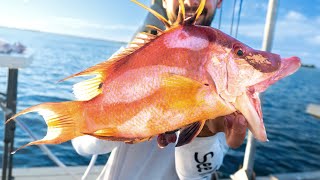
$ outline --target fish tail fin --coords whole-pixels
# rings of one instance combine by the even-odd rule
[[[83,118],[81,112],[82,107],[83,109],[83,102],[79,101],[69,101],[71,102],[46,103],[34,106],[26,109],[20,112],[9,119],[8,119],[6,123],[12,120],[21,115],[31,112],[38,112],[44,119],[47,125],[47,132],[46,136],[42,139],[35,141],[29,143],[19,148],[11,153],[15,153],[18,150],[27,146],[33,145],[44,144],[59,144],[67,141],[79,136],[84,135],[80,131],[80,124]]]

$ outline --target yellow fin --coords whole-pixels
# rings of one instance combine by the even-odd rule
[[[185,19],[183,23],[189,25],[194,25],[199,18],[201,14],[202,13],[205,6],[206,0],[201,0],[199,6],[196,11],[194,15],[191,17]]]
[[[107,128],[109,129],[104,129],[98,130],[92,133],[91,135],[96,136],[103,136],[110,137],[114,136],[115,131],[116,132],[114,128]]]
[[[147,28],[153,29],[157,31],[157,34],[162,34],[164,31],[161,29],[155,26],[151,25],[146,25]]]
[[[170,74],[172,75],[164,75],[161,82],[161,87],[164,93],[162,99],[163,99],[168,102],[167,104],[168,108],[179,109],[181,109],[193,106],[199,106],[204,103],[205,103],[205,94],[202,88],[207,86],[195,80],[191,79],[190,78],[178,75],[174,75]]]
[[[199,88],[203,86],[203,84],[197,81],[187,77],[179,75],[173,74],[164,74],[162,78],[161,85],[166,87],[187,88],[185,89],[192,88]]]
[[[86,101],[91,99],[95,97],[101,93],[102,91],[102,86],[103,84],[101,75],[96,75],[95,77],[84,81],[82,81],[74,85],[73,86],[73,92],[76,98],[81,101]]]
[[[43,139],[31,142],[19,148],[11,153],[14,153],[20,149],[30,145],[43,144],[58,144],[72,139],[78,136],[84,135],[79,132],[79,122],[81,122],[81,118],[83,118],[81,114],[82,102],[76,101],[69,101],[71,102],[50,103],[46,103],[34,106],[26,109],[18,113],[9,119],[8,119],[6,123],[12,120],[21,115],[31,112],[39,112],[39,114],[43,116],[48,127],[46,136]]]
[[[138,49],[148,43],[152,40],[156,38],[158,36],[149,33],[143,32],[141,32],[137,34],[131,42],[130,42],[128,47],[130,51],[134,51]]]
[[[196,11],[195,14],[196,15],[194,23],[196,22],[203,11],[203,10],[205,6],[206,0],[201,0],[199,6]]]
[[[183,0],[179,0],[179,11],[177,17],[177,18],[174,24],[176,25],[179,24],[183,24],[185,19],[185,9]]]
[[[170,22],[165,18],[157,12],[154,10],[148,7],[143,4],[142,4],[136,0],[130,0],[133,2],[138,5],[147,10],[155,16],[164,24],[167,29],[169,29],[171,26]]]

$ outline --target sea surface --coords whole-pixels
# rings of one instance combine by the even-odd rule
[[[320,120],[305,113],[306,107],[310,102],[320,104],[320,69],[301,68],[297,73],[280,81],[266,91],[263,96],[263,111],[269,142],[257,144],[256,156],[254,169],[257,175],[265,175],[273,173],[298,172],[320,170]],[[73,100],[72,85],[82,79],[76,78],[60,83],[58,81],[72,74],[103,61],[113,54],[116,50],[126,44],[117,42],[82,38],[39,32],[0,28],[0,38],[15,42],[21,42],[34,51],[33,62],[29,67],[19,70],[18,103],[17,111],[44,102],[53,102]],[[36,145],[19,150],[13,157],[14,167],[27,167],[56,166]],[[70,142],[59,145],[48,145],[49,149],[67,166],[88,165],[91,157],[82,157],[74,151]],[[242,166],[245,147],[245,142],[240,148],[229,151],[224,160],[224,164],[219,170],[226,174],[232,174]],[[33,131],[38,139],[42,138],[46,132],[46,126],[42,118],[34,112],[17,118]],[[27,133],[18,126],[15,133],[15,148],[19,147],[31,141]],[[7,68],[0,68],[0,92],[6,92]],[[4,124],[0,123],[0,151],[2,163]],[[109,155],[101,155],[96,164],[104,165]],[[4,122],[3,113],[0,111],[0,120]]]

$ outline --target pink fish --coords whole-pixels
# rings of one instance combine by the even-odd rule
[[[257,139],[265,142],[267,138],[262,115],[259,94],[272,84],[296,71],[300,66],[300,58],[294,57],[281,59],[279,55],[253,49],[237,40],[214,28],[194,25],[202,11],[206,0],[202,0],[196,14],[192,17],[186,19],[182,0],[180,2],[180,12],[176,22],[171,23],[152,10],[144,6],[167,25],[167,30],[163,31],[155,27],[149,26],[158,31],[158,36],[145,33],[136,37],[144,42],[141,44],[134,40],[131,46],[118,55],[108,60],[72,76],[96,76],[73,86],[78,101],[55,103],[45,103],[26,109],[16,115],[11,119],[28,112],[37,111],[43,116],[48,126],[48,133],[43,139],[26,144],[55,144],[64,142],[76,137],[87,134],[101,139],[134,143],[148,140],[155,136],[181,129],[180,136],[178,140],[178,146],[188,143],[200,132],[206,120],[241,112],[247,121],[250,130]]]

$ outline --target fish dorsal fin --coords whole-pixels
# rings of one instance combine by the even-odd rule
[[[78,83],[73,86],[73,92],[78,100],[83,101],[89,100],[93,98],[102,93],[103,83],[110,73],[126,61],[125,57],[131,54],[157,37],[157,36],[146,32],[142,32],[137,34],[135,38],[129,43],[128,47],[123,50],[119,53],[113,56],[108,60],[87,69],[83,71],[70,76],[60,81],[63,81],[74,77],[83,76],[95,76],[92,78]]]
[[[184,24],[185,16],[185,9],[183,0],[179,0],[179,9],[178,13],[177,18],[174,24],[176,25],[180,24]]]
[[[152,29],[157,31],[157,35],[161,35],[164,31],[161,29],[155,26],[151,25],[146,25],[147,28]]]
[[[168,30],[171,26],[171,23],[164,17],[160,14],[154,10],[137,1],[138,0],[130,0],[133,2],[138,5],[147,10],[160,20],[165,26]]]
[[[175,22],[171,22],[169,21],[164,17],[160,14],[154,10],[142,4],[136,0],[130,0],[145,9],[147,10],[156,17],[165,25],[166,29],[169,29],[177,25],[194,25],[199,18],[205,6],[206,0],[201,0],[198,8],[193,16],[188,18],[185,18],[185,9],[183,0],[179,0],[179,10],[176,21]]]
[[[201,0],[198,8],[196,11],[194,17],[195,15],[195,22],[194,20],[193,25],[198,19],[203,11],[203,10],[205,6],[206,0]]]
[[[194,24],[193,25],[196,23],[200,16],[203,11],[203,10],[205,6],[206,0],[201,0],[198,8],[193,16],[189,18],[185,19],[184,24],[190,25]]]

